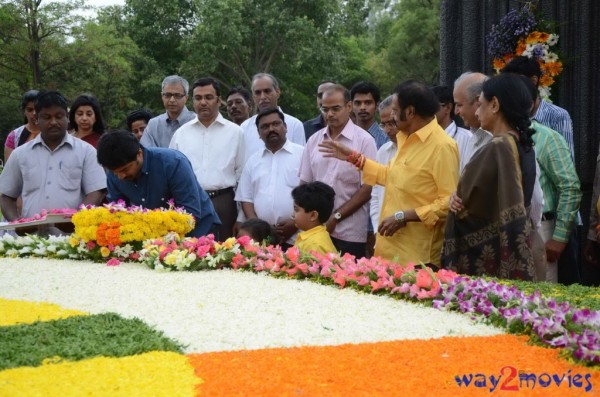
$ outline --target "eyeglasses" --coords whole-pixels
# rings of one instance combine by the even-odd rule
[[[326,114],[330,112],[330,111],[335,114],[341,111],[344,107],[340,105],[335,105],[337,106],[329,107],[321,107],[320,109],[323,114]]]
[[[175,93],[171,93],[163,92],[162,95],[163,98],[168,99],[174,98],[177,100],[179,100],[185,97],[186,96],[185,94]]]
[[[392,128],[396,128],[396,122],[393,120],[386,122],[382,122],[378,125],[383,129],[386,129],[387,127]]]

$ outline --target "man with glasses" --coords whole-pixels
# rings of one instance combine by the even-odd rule
[[[374,138],[367,132],[353,123],[350,119],[352,108],[349,91],[341,85],[333,85],[324,92],[321,110],[327,122],[327,127],[314,134],[309,140],[304,151],[299,176],[302,183],[318,181],[328,184],[335,190],[334,212],[326,223],[327,229],[336,248],[343,253],[348,253],[358,258],[364,257],[366,252],[367,231],[369,222],[368,203],[371,197],[371,185],[362,184],[360,172],[350,163],[338,161],[330,157],[325,157],[319,150],[319,144],[325,141],[332,141],[347,146],[371,159],[375,159],[377,149]]]
[[[440,103],[440,108],[436,114],[436,116],[438,123],[446,132],[449,136],[455,140],[458,146],[460,162],[460,170],[464,169],[464,153],[469,150],[470,142],[472,135],[470,131],[458,126],[454,120],[454,105],[453,92],[451,88],[447,86],[434,86],[432,89]]]
[[[195,114],[187,109],[186,104],[188,97],[189,85],[188,81],[181,77],[176,75],[172,75],[165,78],[162,83],[162,90],[161,95],[166,112],[151,119],[148,123],[140,142],[146,147],[169,147],[170,142],[176,130],[183,125],[194,118]]]
[[[278,101],[281,94],[279,83],[273,75],[266,73],[259,73],[253,76],[252,83],[252,90],[253,100],[258,112],[270,108],[275,107],[284,112],[278,105]],[[240,125],[244,133],[246,156],[248,158],[265,147],[264,143],[260,138],[256,123],[256,114]],[[302,146],[306,144],[305,132],[302,122],[296,118],[288,114],[284,113],[287,127],[287,139]]]
[[[223,117],[218,110],[221,104],[220,93],[220,82],[210,77],[206,77],[196,80],[193,84],[193,104],[197,117],[187,123],[175,132],[171,141],[169,147],[181,151],[190,161],[197,179],[201,186],[208,194],[221,221],[220,237],[222,241],[234,235],[233,229],[237,216],[237,206],[234,200],[234,191],[240,178],[245,161],[242,130],[239,126]]]
[[[316,97],[317,103],[317,107],[319,110],[319,115],[313,119],[304,122],[303,124],[305,132],[305,136],[307,141],[312,135],[326,127],[326,123],[325,119],[323,115],[320,111],[322,104],[322,97],[324,92],[329,88],[335,84],[328,80],[323,80],[319,85],[317,89],[317,93]]]
[[[378,149],[376,157],[376,161],[381,164],[389,164],[397,152],[397,140],[396,136],[398,132],[397,126],[392,114],[392,109],[393,95],[390,95],[379,104],[378,108],[380,116],[380,128],[385,131],[389,141]],[[379,226],[379,216],[381,211],[385,189],[383,185],[373,186],[370,205],[370,214],[371,220],[374,230],[377,230]]]

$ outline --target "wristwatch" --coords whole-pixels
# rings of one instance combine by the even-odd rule
[[[334,213],[334,218],[339,221],[340,220],[342,219],[342,214],[338,211]]]
[[[403,222],[405,218],[405,214],[404,211],[397,211],[394,215],[394,219],[399,222]]]

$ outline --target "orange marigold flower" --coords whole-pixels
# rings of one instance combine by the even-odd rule
[[[543,86],[547,87],[552,85],[555,81],[552,77],[547,74],[546,74],[542,76],[540,80],[540,85]]]
[[[522,55],[526,48],[526,42],[522,39],[520,39],[517,45],[515,52],[518,56]]]
[[[563,67],[562,63],[557,61],[558,62],[551,62],[545,63],[544,68],[545,71],[551,76],[556,76],[562,72]]]
[[[499,70],[503,69],[506,64],[505,63],[503,59],[499,58],[495,58],[493,61],[493,65],[494,69]]]

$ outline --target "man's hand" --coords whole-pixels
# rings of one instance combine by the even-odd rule
[[[333,213],[325,224],[327,230],[329,234],[333,233],[337,225],[338,221],[339,220],[335,219]]]
[[[406,221],[398,222],[393,215],[386,218],[381,222],[379,226],[378,233],[383,236],[391,236],[398,230],[406,225]]]
[[[546,244],[546,254],[548,262],[557,262],[566,246],[566,243],[562,243],[551,239]]]
[[[347,161],[348,157],[352,152],[352,149],[340,143],[336,142],[332,140],[325,140],[319,144],[319,152],[323,153],[323,156],[327,158],[336,158],[340,160]]]
[[[451,194],[449,201],[449,207],[450,211],[451,211],[456,214],[456,213],[461,212],[464,208],[464,206],[461,198],[457,196],[456,191]]]
[[[297,230],[298,230],[295,224],[294,220],[290,219],[283,222],[279,223],[275,225],[275,231],[280,240],[281,243],[285,243],[288,239],[292,237]]]
[[[592,265],[597,266],[599,262],[598,259],[598,243],[592,240],[587,239],[584,249],[583,253],[584,257],[587,262],[587,263]]]

